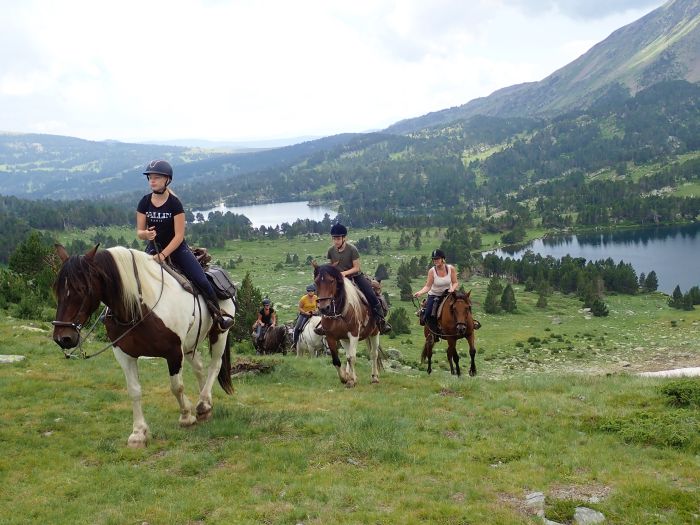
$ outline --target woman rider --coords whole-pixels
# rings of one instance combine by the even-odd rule
[[[310,284],[306,288],[307,293],[300,298],[298,305],[298,315],[294,329],[292,350],[296,350],[296,345],[300,334],[305,324],[317,311],[317,301],[316,288],[314,284]]]
[[[431,331],[437,332],[437,318],[433,314],[433,307],[435,300],[444,294],[454,291],[458,287],[457,276],[457,272],[453,266],[445,263],[445,254],[441,249],[436,249],[431,254],[431,258],[434,266],[429,269],[426,283],[421,289],[414,293],[414,297],[418,298],[422,293],[428,292],[428,296],[425,307],[425,319]]]
[[[221,331],[227,331],[234,323],[233,317],[220,309],[217,297],[201,266],[192,253],[185,240],[185,216],[183,206],[180,200],[168,187],[172,181],[173,169],[166,160],[152,160],[144,172],[152,192],[144,196],[138,204],[136,218],[136,232],[139,239],[148,241],[146,252],[153,255],[155,260],[160,263],[169,257],[174,265],[178,267],[202,294],[214,321]]]
[[[380,303],[373,289],[369,280],[363,274],[360,267],[359,252],[355,246],[347,242],[346,238],[348,230],[344,225],[337,223],[331,227],[330,233],[332,238],[333,244],[328,250],[327,257],[341,272],[343,276],[352,280],[358,287],[365,296],[368,301],[381,335],[391,331],[391,326],[384,320],[384,313]]]
[[[263,329],[267,330],[267,329],[276,325],[276,313],[274,309],[271,305],[271,301],[266,297],[262,302],[263,307],[259,311],[258,316],[252,327],[255,331],[255,341],[260,343],[263,335]]]

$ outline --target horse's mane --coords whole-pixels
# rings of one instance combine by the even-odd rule
[[[453,292],[455,300],[464,300],[471,304],[470,299],[470,295],[471,294],[456,290]]]
[[[317,279],[322,280],[325,274],[336,280],[339,285],[336,292],[336,303],[339,304],[342,314],[346,314],[350,310],[359,315],[363,304],[361,294],[357,287],[350,280],[345,278],[335,265],[323,265],[317,268]]]
[[[73,255],[68,258],[61,267],[53,286],[54,293],[58,296],[63,288],[65,287],[81,296],[88,296],[90,292],[90,283],[95,279],[104,282],[106,281],[106,272],[101,268],[91,263],[91,260],[82,255]]]
[[[171,277],[167,272],[163,274],[161,268],[154,260],[152,256],[144,252],[118,246],[99,253],[108,253],[113,260],[121,282],[122,288],[121,295],[124,307],[129,318],[135,318],[141,315],[138,286],[140,281],[143,302],[151,308],[155,305],[160,295],[162,286],[167,286]],[[134,270],[134,263],[138,271],[139,278],[137,282]]]

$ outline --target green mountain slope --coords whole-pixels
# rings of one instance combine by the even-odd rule
[[[401,121],[384,130],[391,133],[408,133],[427,127],[439,125],[480,114],[496,116],[549,117],[569,111],[587,108],[601,97],[611,92],[633,94],[660,81],[681,79],[693,82],[700,81],[700,0],[671,0],[664,5],[640,19],[616,31],[579,58],[540,81],[511,86],[497,91],[489,96],[473,100],[461,106],[431,113],[417,118]]]

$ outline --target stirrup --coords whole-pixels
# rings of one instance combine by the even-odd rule
[[[218,318],[217,324],[220,330],[225,331],[230,329],[234,325],[235,321],[233,317],[228,314],[223,314]]]
[[[391,325],[384,319],[380,318],[377,322],[380,334],[383,335],[389,333],[392,329]]]
[[[474,319],[473,322],[474,326],[474,330],[479,330],[477,329],[481,328],[481,324],[478,320]]]

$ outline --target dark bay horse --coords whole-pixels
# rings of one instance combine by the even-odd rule
[[[83,256],[69,256],[63,246],[56,244],[56,251],[63,263],[59,271],[54,287],[58,305],[52,338],[64,350],[74,348],[81,343],[81,329],[102,302],[110,309],[104,321],[114,355],[124,371],[133,412],[133,430],[127,441],[130,447],[142,447],[147,443],[149,431],[141,406],[141,387],[138,377],[137,359],[142,356],[161,357],[167,361],[170,378],[170,387],[180,406],[180,426],[188,426],[211,416],[213,383],[216,378],[226,393],[232,394],[230,352],[227,334],[212,329],[212,319],[201,296],[196,297],[187,291],[149,255],[140,251],[117,247],[97,252],[97,245]],[[182,364],[185,357],[190,364],[199,383],[199,398],[195,410],[184,392],[182,377]],[[208,367],[204,366],[196,345],[208,336],[211,358]],[[232,315],[236,312],[233,302],[228,299],[220,302],[220,306]]]
[[[290,346],[290,342],[286,326],[271,326],[266,329],[259,343],[254,331],[252,335],[254,346],[258,354],[268,354],[279,353],[286,354],[288,349]]]
[[[475,341],[475,328],[470,297],[470,293],[451,292],[444,300],[439,313],[438,325],[439,329],[437,333],[433,333],[426,322],[424,328],[425,342],[421,357],[421,362],[428,361],[428,373],[432,373],[432,356],[436,335],[448,341],[447,356],[452,375],[460,376],[459,355],[456,348],[457,339],[466,338],[468,342],[471,361],[469,372],[470,376],[476,376],[475,356],[476,352]]]
[[[371,383],[379,383],[379,331],[361,292],[353,282],[344,278],[340,271],[333,265],[314,266],[314,274],[318,297],[318,309],[321,314],[321,326],[325,334],[333,363],[337,370],[340,381],[348,387],[354,387],[357,381],[355,366],[358,342],[364,340],[368,341],[372,366]],[[343,370],[338,353],[338,341],[343,341],[346,349],[346,366]]]

